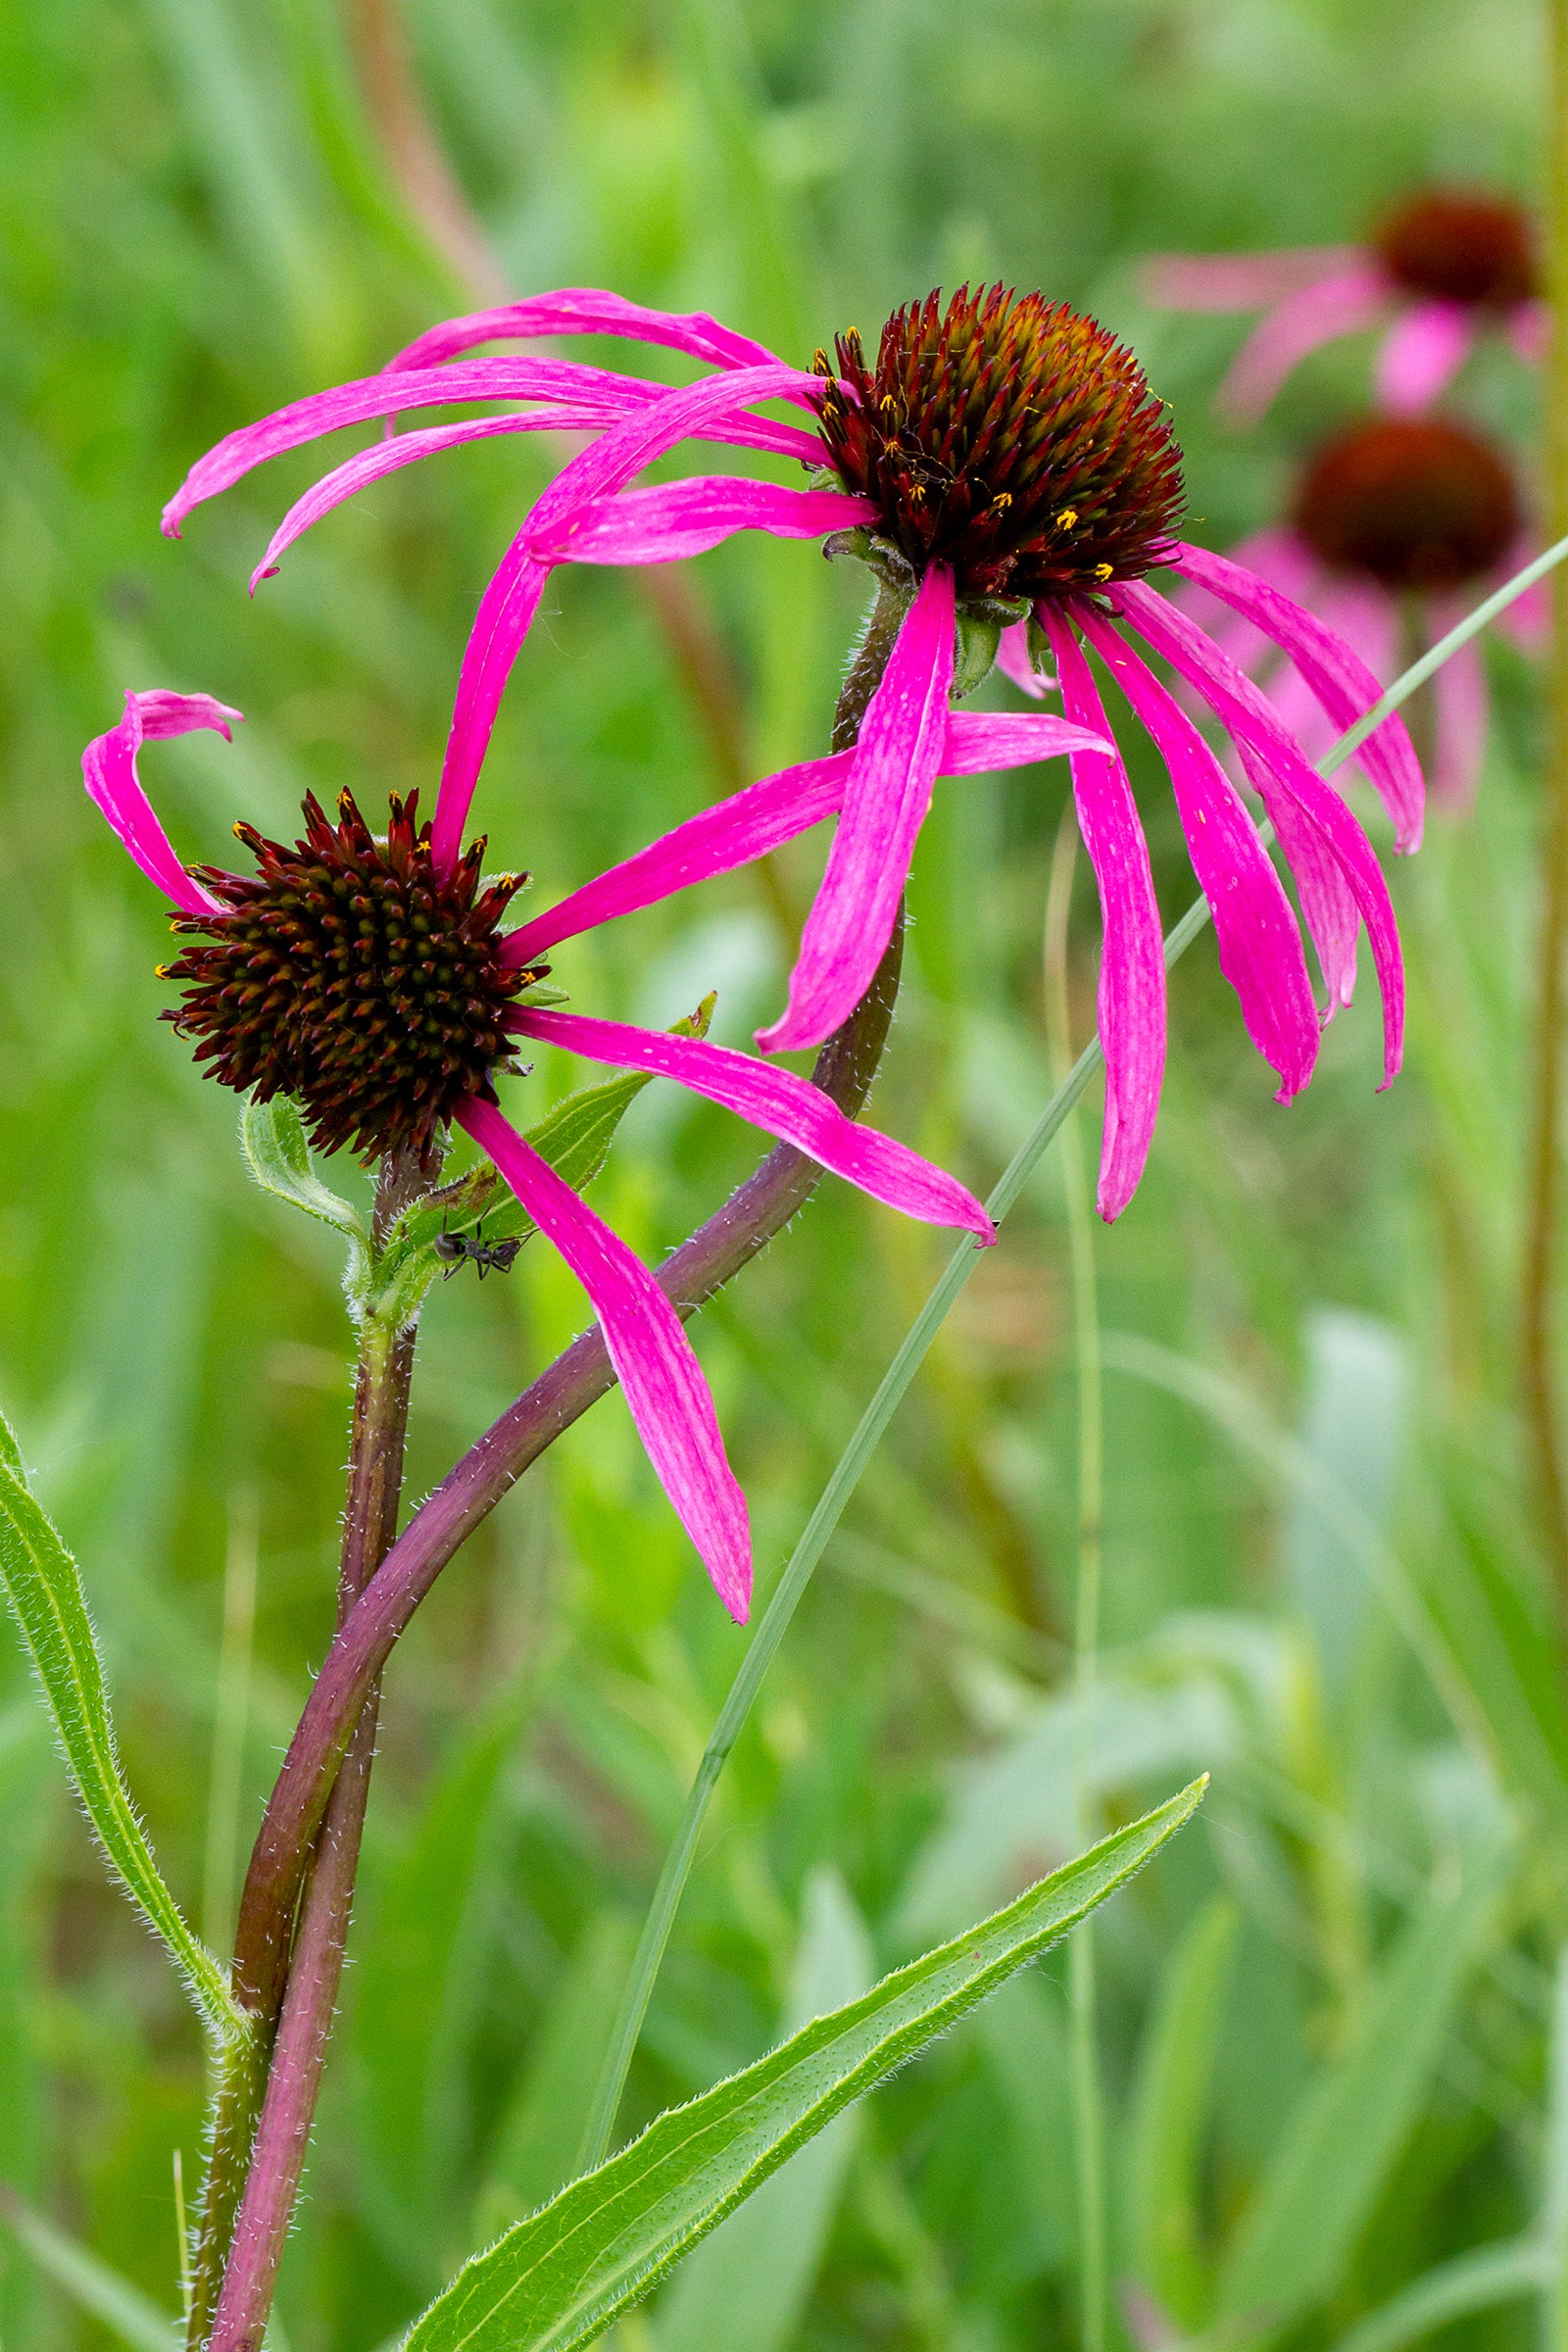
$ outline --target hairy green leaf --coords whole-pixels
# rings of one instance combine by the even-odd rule
[[[980,1925],[888,1978],[860,1999],[816,2021],[756,2065],[659,2119],[641,2137],[473,2260],[414,2325],[406,2352],[560,2352],[591,2340],[659,2280],[675,2261],[859,2095],[922,2048],[1126,1882],[1194,1812],[1205,1785],[1200,1781],[1141,1821],[1111,1837]]]
[[[104,1672],[75,1561],[8,1459],[0,1464],[0,1580],[36,1674],[73,1780],[111,1867],[155,1931],[164,1938],[205,2022],[223,2042],[249,2031],[230,1995],[221,1964],[190,1931],[161,1874],[126,1788],[115,1740]]]
[[[258,1184],[344,1235],[359,1252],[368,1253],[369,1239],[361,1211],[322,1183],[317,1172],[299,1106],[287,1096],[276,1096],[265,1104],[247,1099],[241,1109],[240,1140],[250,1171]]]

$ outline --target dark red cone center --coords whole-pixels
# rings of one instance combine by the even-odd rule
[[[430,858],[430,828],[416,823],[416,800],[392,799],[386,839],[373,837],[349,793],[342,794],[335,827],[312,796],[305,802],[306,834],[289,848],[243,824],[234,829],[257,860],[254,877],[198,867],[199,877],[231,911],[226,917],[178,917],[172,927],[189,943],[162,974],[182,983],[180,1005],[164,1016],[196,1045],[206,1074],[264,1102],[280,1092],[298,1099],[314,1142],[326,1152],[351,1143],[367,1159],[399,1148],[423,1152],[466,1099],[495,1100],[490,1074],[512,1050],[503,1020],[510,1002],[546,968],[509,969],[498,958],[500,917],[524,877],[507,875],[479,888],[484,841],[470,844],[453,874],[438,875]]]
[[[960,598],[1061,599],[1140,576],[1159,564],[1182,510],[1181,456],[1163,411],[1132,355],[1094,320],[1033,292],[1021,298],[998,284],[972,294],[961,288],[942,312],[937,293],[896,312],[883,328],[874,368],[868,365],[857,329],[836,339],[837,374],[820,352],[815,367],[828,380],[819,402],[820,431],[830,464],[847,490],[877,501],[880,528],[918,572],[934,562],[952,566]]]
[[[1501,309],[1527,300],[1539,289],[1532,227],[1524,208],[1509,199],[1466,189],[1437,189],[1415,196],[1386,217],[1372,238],[1374,249],[1397,283],[1419,296]]]
[[[1452,589],[1489,571],[1504,559],[1520,528],[1520,514],[1513,476],[1505,461],[1481,437],[1448,422],[1389,419],[1362,425],[1331,441],[1314,456],[1300,482],[1294,511],[1295,524],[1321,559],[1334,567],[1366,573],[1395,592]]]

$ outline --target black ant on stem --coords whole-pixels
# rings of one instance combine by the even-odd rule
[[[509,1271],[522,1246],[521,1238],[506,1238],[494,1243],[486,1243],[482,1237],[482,1219],[472,1235],[448,1233],[444,1222],[441,1233],[434,1238],[432,1246],[438,1257],[446,1262],[447,1270],[443,1279],[449,1281],[465,1262],[474,1263],[481,1282],[489,1270]]]

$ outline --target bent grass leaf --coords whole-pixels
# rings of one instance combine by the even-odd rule
[[[1191,1817],[1204,1789],[1200,1780],[1142,1820],[1108,1838],[969,1932],[891,1976],[860,1999],[813,2023],[756,2065],[657,2120],[641,2137],[475,2258],[414,2325],[405,2352],[562,2352],[592,2340],[652,2288],[678,2259],[858,2097],[929,2043],[1126,1882]]]
[[[112,1869],[173,1958],[201,2014],[220,2042],[232,2042],[249,2031],[230,1995],[221,1964],[190,1931],[162,1876],[125,1786],[115,1740],[104,1674],[76,1564],[28,1489],[9,1464],[15,1442],[7,1429],[0,1469],[0,1580],[39,1683],[73,1780]]]
[[[1424,2274],[1389,2302],[1368,2315],[1339,2340],[1334,2352],[1396,2352],[1458,2321],[1530,2296],[1550,2285],[1551,2253],[1538,2241],[1527,2237],[1473,2248]]]

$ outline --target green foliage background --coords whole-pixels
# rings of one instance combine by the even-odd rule
[[[1129,2342],[1409,2341],[1413,2311],[1499,2347],[1558,2327],[1564,2206],[1552,1984],[1568,1928],[1568,1729],[1542,1565],[1524,1508],[1511,1365],[1540,727],[1531,679],[1503,648],[1489,650],[1499,702],[1480,808],[1395,877],[1413,983],[1408,1069],[1377,1097],[1372,985],[1327,1034],[1319,1077],[1287,1112],[1201,942],[1173,980],[1172,1060],[1150,1174],[1131,1211],[1098,1241],[1108,1358],[1103,1694],[1090,1732],[1094,1828],[1213,1767],[1201,1817],[1101,1929],[1114,2267]],[[348,13],[327,0],[10,0],[0,13],[0,1390],[37,1487],[82,1561],[117,1697],[127,1767],[162,1858],[208,1935],[221,1940],[261,1797],[327,1637],[348,1381],[331,1237],[247,1181],[232,1106],[157,1022],[167,934],[76,780],[82,741],[114,721],[125,686],[206,689],[249,713],[234,747],[155,746],[146,760],[177,841],[220,858],[233,816],[278,830],[305,790],[432,790],[464,630],[487,570],[542,476],[537,452],[490,443],[407,472],[296,549],[252,605],[243,582],[310,456],[202,511],[179,547],[156,514],[190,459],[230,426],[328,380],[368,371],[435,316],[465,304],[394,191],[358,100]],[[416,0],[419,75],[466,185],[517,287],[604,283],[651,303],[706,308],[803,358],[897,300],[999,274],[1092,308],[1135,342],[1174,407],[1200,535],[1219,547],[1275,513],[1294,451],[1364,397],[1366,350],[1315,364],[1247,442],[1221,436],[1206,401],[1235,323],[1159,318],[1135,282],[1141,254],[1349,237],[1416,176],[1495,178],[1528,189],[1538,149],[1543,26],[1526,0]],[[609,1399],[550,1456],[458,1561],[403,1644],[390,1676],[354,1954],[278,2340],[297,2352],[373,2352],[480,2242],[570,2171],[638,1917],[740,1647]],[[1075,1519],[1073,1346],[1060,1174],[1054,1160],[981,1272],[861,1487],[720,1791],[640,2052],[624,2121],[640,2121],[956,1927],[1072,1846],[1072,1729],[1061,1697]],[[808,2152],[615,2339],[625,2352],[997,2351],[1073,2339],[1076,2248],[1063,1966],[1035,1970]],[[30,2205],[167,2311],[177,2305],[172,2151],[189,2184],[202,2128],[198,2035],[162,1956],[103,1880],[19,1659],[0,1643],[0,2174]],[[875,1116],[984,1188],[1048,1095],[1040,930],[1061,765],[946,786],[920,845],[906,980]],[[561,577],[516,673],[481,801],[497,858],[535,874],[539,904],[723,787],[643,582],[590,571]],[[703,1325],[699,1339],[757,1526],[762,1591],[947,1249],[832,1185]],[[578,1002],[664,1025],[719,989],[714,1036],[740,1043],[776,1000],[820,845],[579,944],[558,972]],[[689,573],[735,667],[752,773],[823,745],[858,586],[803,546],[736,544]],[[509,1280],[440,1286],[424,1316],[416,1388],[415,1491],[441,1473],[583,1318],[561,1268],[531,1248]],[[734,1121],[656,1084],[628,1119],[596,1200],[656,1258],[743,1173],[756,1146]],[[5,2237],[0,2333],[7,2352],[86,2352],[118,2335],[36,2233]],[[1482,362],[1465,394],[1528,458],[1532,416],[1510,365]],[[1138,765],[1163,905],[1193,887],[1152,761]],[[1092,1025],[1098,924],[1082,871],[1072,934],[1076,1043]],[[582,1072],[541,1064],[514,1101],[533,1118]]]

